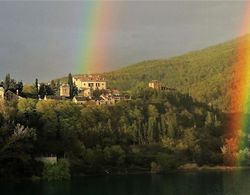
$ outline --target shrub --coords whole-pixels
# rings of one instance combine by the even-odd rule
[[[157,163],[160,167],[160,170],[164,172],[165,171],[167,171],[175,169],[179,166],[178,159],[177,161],[176,156],[169,154],[158,154],[157,157]]]
[[[123,149],[118,145],[114,145],[110,147],[105,147],[104,152],[104,157],[107,162],[111,164],[113,163],[117,165],[120,165],[124,163],[125,159],[125,153]]]
[[[159,173],[160,171],[160,165],[159,165],[155,162],[151,162],[151,173]]]
[[[45,163],[44,166],[43,174],[43,178],[49,181],[56,180],[56,181],[61,180],[65,180],[70,179],[70,166],[68,161],[64,159],[59,159],[58,162],[54,164],[50,163]]]

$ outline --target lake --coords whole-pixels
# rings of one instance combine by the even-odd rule
[[[169,195],[200,195],[204,194],[211,195],[246,195],[250,194],[250,170],[238,170],[240,171],[218,172],[200,172],[178,173],[174,173],[163,175],[152,175],[148,174],[140,175],[106,176],[83,177],[66,182],[46,182],[42,181],[38,182],[7,183],[0,183],[1,194],[6,195]]]

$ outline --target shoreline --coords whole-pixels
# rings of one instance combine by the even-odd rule
[[[242,170],[250,170],[250,166],[209,166],[205,165],[201,166],[189,165],[184,165],[176,169],[172,170],[157,172],[153,172],[149,170],[147,171],[141,171],[121,172],[111,172],[107,174],[103,173],[95,174],[86,174],[72,175],[70,179],[65,181],[70,181],[77,178],[96,177],[111,176],[120,176],[141,175],[164,175],[178,173],[186,173],[190,172],[194,173],[211,172],[228,172]],[[43,177],[35,176],[31,176],[33,177],[25,178],[17,178],[16,182],[29,181],[36,182],[47,181],[42,178]],[[3,177],[0,181],[0,182],[7,181],[15,181],[9,178],[3,179]],[[54,180],[50,182],[59,182],[64,181],[66,180]]]
[[[201,166],[191,165],[182,165],[184,166],[180,166],[177,170],[181,171],[182,172],[189,172],[187,171],[193,172],[195,171],[200,172],[205,171],[203,172],[216,171],[222,171],[220,172],[228,171],[245,170],[250,170],[250,166],[225,166],[221,165],[211,166],[205,165]]]

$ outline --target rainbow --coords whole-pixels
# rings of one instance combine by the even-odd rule
[[[243,150],[247,147],[248,139],[248,135],[250,124],[249,118],[247,113],[250,113],[250,34],[239,39],[237,45],[238,45],[236,53],[236,58],[235,63],[233,67],[233,77],[232,81],[230,85],[231,103],[231,110],[235,112],[230,118],[230,127],[229,125],[231,140],[228,140],[229,147],[231,151],[233,164],[237,166],[241,164],[241,160],[239,157],[239,151]],[[240,34],[250,33],[250,3],[248,0],[246,3],[246,12]]]
[[[117,13],[117,2],[115,5],[111,2],[97,1],[91,1],[87,2],[84,2],[83,14],[82,18],[83,20],[82,25],[82,31],[80,35],[79,40],[78,55],[76,65],[77,69],[77,73],[94,73],[98,72],[103,71],[104,67],[103,66],[107,62],[110,49],[108,45],[111,38],[111,30],[118,16],[117,15],[113,16],[115,9]]]

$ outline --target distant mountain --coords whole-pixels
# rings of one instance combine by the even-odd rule
[[[229,111],[230,92],[229,85],[233,77],[233,67],[240,54],[237,53],[238,44],[239,45],[249,39],[250,35],[247,35],[242,37],[197,51],[190,52],[180,56],[167,59],[145,61],[125,67],[116,71],[108,72],[104,74],[108,81],[108,86],[114,88],[125,90],[129,90],[139,85],[146,85],[151,80],[159,80],[165,85],[176,89],[182,92],[188,93],[198,100],[203,102],[210,103],[224,111]]]

